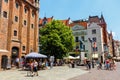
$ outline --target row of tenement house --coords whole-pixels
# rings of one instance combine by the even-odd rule
[[[54,19],[53,17],[49,18],[39,19],[39,1],[41,0],[0,0],[0,69],[6,64],[8,60],[12,65],[17,57],[19,57],[19,58],[31,52],[38,52],[38,44],[39,38],[38,40],[39,35],[38,34],[39,28],[44,25],[45,24],[50,22]],[[92,57],[98,58],[104,58],[105,53],[110,53],[111,56],[119,56],[119,41],[114,41],[113,38],[112,33],[108,33],[107,30],[107,26],[105,21],[102,15],[100,19],[98,16],[92,16],[87,19],[89,20],[81,20],[71,21],[69,17],[67,20],[61,20],[62,22],[73,30],[73,34],[75,37],[76,46],[74,48],[72,52],[70,52],[70,54],[75,56],[79,55],[80,52],[82,57],[91,57],[91,55],[90,54],[94,52],[95,53],[94,57],[92,54]],[[94,48],[95,51],[93,51],[93,45],[97,47]],[[113,45],[114,43],[114,47]]]
[[[62,22],[66,25],[72,30],[75,40],[76,44],[72,52],[69,52],[69,54],[75,57],[79,57],[80,56],[82,60],[86,58],[92,59],[90,58],[98,59],[103,62],[106,58],[111,57],[113,57],[120,56],[120,42],[113,39],[112,31],[109,33],[107,30],[107,25],[103,16],[102,14],[100,17],[96,16],[89,16],[89,18],[85,20],[79,20],[71,21],[70,18],[69,18],[65,20],[59,20]],[[53,16],[49,18],[44,17],[44,18],[39,20],[39,28],[41,28],[47,23],[51,22],[53,19],[54,21],[54,17]]]

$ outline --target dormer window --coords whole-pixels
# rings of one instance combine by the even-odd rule
[[[47,20],[44,20],[43,23],[44,26],[47,22]]]

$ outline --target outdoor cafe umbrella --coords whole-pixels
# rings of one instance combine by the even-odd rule
[[[36,52],[32,52],[28,54],[24,57],[27,58],[47,58],[47,56]]]

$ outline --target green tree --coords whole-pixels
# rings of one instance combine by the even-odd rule
[[[41,34],[40,39],[40,44],[42,45],[41,48],[42,52],[45,52],[43,53],[50,56],[54,55],[56,59],[57,58],[58,58],[60,59],[64,57],[68,54],[68,52],[72,50],[74,45],[74,39],[71,29],[67,26],[65,26],[62,22],[57,20],[53,20],[53,21],[47,24],[46,24],[44,28],[40,29],[40,36]]]

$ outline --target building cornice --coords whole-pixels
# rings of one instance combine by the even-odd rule
[[[34,6],[34,5],[29,2],[25,0],[20,0],[27,4],[29,4],[29,6],[37,10],[39,10],[39,7]]]

